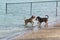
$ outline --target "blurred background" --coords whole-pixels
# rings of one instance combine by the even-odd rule
[[[0,38],[5,37],[12,34],[19,32],[25,29],[24,24],[24,18],[29,18],[33,15],[38,16],[45,17],[45,15],[49,15],[49,17],[48,21],[49,19],[48,23],[56,22],[56,19],[59,19],[60,15],[60,4],[59,6],[60,2],[57,0],[0,0]]]

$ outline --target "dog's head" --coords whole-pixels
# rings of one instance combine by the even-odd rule
[[[36,16],[36,20],[40,19],[39,15],[37,18]]]
[[[36,17],[32,15],[31,18],[34,19]]]

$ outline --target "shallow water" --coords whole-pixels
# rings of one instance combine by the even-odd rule
[[[0,38],[4,37],[8,37],[7,36],[21,31],[25,29],[24,22],[25,21],[21,21],[17,22],[13,20],[9,20],[7,23],[0,26]],[[50,18],[53,20],[48,19],[50,20],[47,22],[51,23],[56,20],[54,19],[56,18],[52,19],[54,18]],[[38,25],[37,24],[36,20],[35,22],[34,20],[34,26]],[[31,27],[31,24],[29,24],[27,25]],[[12,21],[12,22],[11,23],[11,21]]]
[[[44,15],[49,15],[48,23],[51,23],[56,21],[56,4],[55,2],[50,2],[52,3],[33,3],[32,6],[33,4],[32,9],[32,14],[30,14],[30,3],[26,4],[8,4],[7,7],[8,5],[7,16],[5,12],[6,11],[5,8],[5,6],[1,6],[1,10],[0,13],[1,13],[0,18],[0,38],[7,36],[11,34],[13,34],[21,31],[24,30],[25,26],[24,25],[24,18],[26,18],[26,19],[31,17],[31,15],[39,16],[44,17],[46,16]],[[59,16],[57,18],[58,20],[60,16],[60,4],[59,6],[60,2],[59,1],[59,5],[58,3],[59,7],[58,5],[58,14]],[[36,21],[34,25],[35,27],[36,25]],[[31,24],[28,24],[28,26],[31,26]],[[3,4],[4,5],[6,4],[2,3],[1,5]]]

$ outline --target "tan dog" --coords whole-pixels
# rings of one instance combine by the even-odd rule
[[[35,17],[36,16],[31,16],[31,18],[25,20],[25,25],[26,27],[28,23],[31,23],[33,27],[34,22],[33,21],[33,20]]]

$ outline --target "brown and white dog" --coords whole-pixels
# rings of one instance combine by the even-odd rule
[[[33,20],[35,17],[36,16],[31,16],[31,18],[25,20],[25,25],[26,27],[28,23],[31,23],[33,27],[34,22],[33,21]]]
[[[48,20],[49,16],[48,15],[44,15],[48,17],[46,18],[47,17],[42,18],[38,16],[37,18],[36,16],[36,20],[38,20],[38,25],[41,29],[41,23],[44,22],[47,24],[48,24]],[[46,28],[46,25],[45,26]]]

